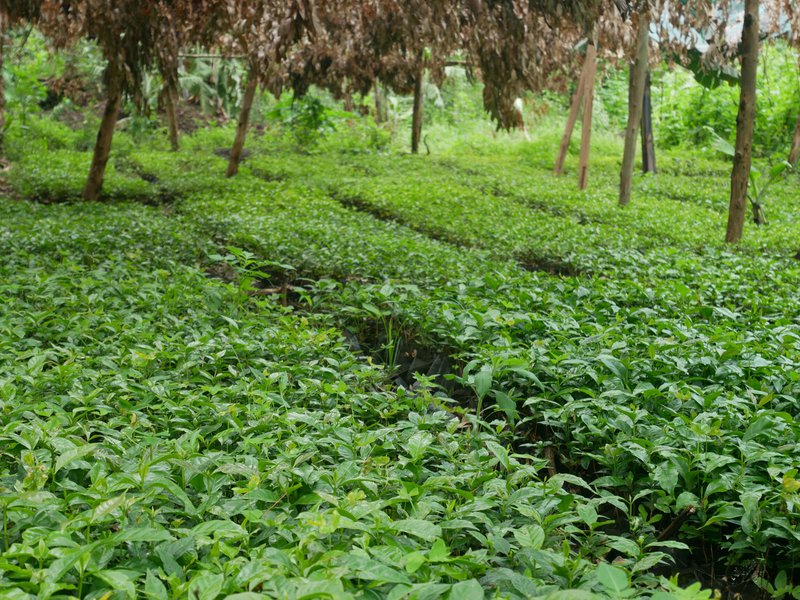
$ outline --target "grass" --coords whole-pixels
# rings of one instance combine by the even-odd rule
[[[616,209],[617,140],[601,137],[589,193],[574,190],[574,154],[563,180],[549,175],[554,132],[542,131],[535,142],[464,137],[421,158],[370,147],[363,131],[333,137],[309,155],[274,134],[253,140],[253,154],[236,180],[223,179],[224,160],[213,152],[230,139],[229,130],[200,131],[180,154],[124,143],[110,197],[155,203],[78,204],[84,155],[65,143],[45,156],[21,149],[10,182],[21,196],[68,202],[46,206],[11,200],[2,201],[0,305],[0,440],[0,507],[4,510],[0,589],[8,598],[351,597],[565,597],[709,599],[711,586],[753,597],[796,580],[799,481],[794,452],[800,442],[796,403],[800,355],[795,178],[776,186],[766,228],[747,227],[744,244],[733,250],[723,246],[726,165],[712,156],[662,156],[659,176],[638,178],[632,207]]]

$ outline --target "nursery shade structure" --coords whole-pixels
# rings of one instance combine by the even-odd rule
[[[415,95],[412,131],[412,151],[418,151],[422,118],[422,77],[426,70],[437,83],[443,79],[448,58],[458,51],[472,74],[481,78],[484,84],[484,107],[501,128],[513,128],[517,122],[513,101],[525,91],[537,91],[553,85],[555,72],[569,70],[568,63],[574,63],[573,44],[591,30],[603,9],[617,5],[627,10],[627,3],[622,0],[575,0],[564,2],[552,0],[469,0],[448,1],[397,0],[368,0],[345,3],[341,6],[319,3],[317,14],[321,27],[318,37],[300,45],[287,57],[286,76],[296,93],[303,94],[312,83],[328,89],[338,98],[353,92],[366,93],[379,82],[398,92]]]

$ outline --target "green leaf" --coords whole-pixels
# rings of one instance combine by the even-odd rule
[[[427,562],[427,559],[424,552],[419,551],[415,551],[410,553],[406,555],[405,560],[405,567],[407,572],[412,574],[416,572],[419,568]]]
[[[338,563],[343,566],[348,568],[353,572],[355,577],[363,580],[380,582],[384,583],[407,584],[411,583],[407,576],[401,572],[391,568],[382,563],[364,556],[351,553],[339,558]]]
[[[611,595],[617,594],[618,596],[624,593],[629,587],[629,583],[628,576],[624,570],[606,563],[602,563],[597,568],[596,573],[598,580]]]
[[[247,533],[241,526],[231,521],[225,520],[212,520],[200,524],[194,527],[190,532],[192,536],[199,537],[214,537],[218,539],[246,537]]]
[[[485,593],[483,588],[478,581],[474,579],[467,580],[457,583],[452,586],[449,596],[450,600],[484,600],[485,596]]]
[[[63,468],[75,461],[77,461],[93,453],[96,449],[95,444],[86,444],[84,445],[73,448],[61,454],[56,461],[54,469],[54,473],[58,473]]]
[[[484,366],[474,377],[474,389],[479,399],[484,399],[492,387],[493,377],[492,368],[489,366]]]
[[[628,370],[622,362],[616,358],[610,355],[600,355],[598,358],[608,369],[618,377],[623,380],[627,379]]]
[[[502,464],[506,471],[510,470],[511,467],[508,452],[505,447],[502,446],[496,442],[492,441],[487,441],[486,446],[499,461]]]
[[[668,554],[661,552],[655,552],[646,555],[635,563],[632,569],[632,573],[647,571],[669,558]]]
[[[128,598],[136,598],[136,591],[134,583],[130,577],[130,572],[126,572],[114,570],[103,570],[92,574],[108,584],[112,590],[124,592]]]
[[[172,535],[165,529],[160,529],[148,527],[133,527],[131,528],[126,528],[111,536],[110,540],[115,544],[130,542],[157,542],[170,541],[174,539]]]
[[[436,540],[428,553],[428,560],[432,562],[443,562],[448,560],[450,556],[450,551],[442,538]]]
[[[94,524],[98,523],[125,504],[127,498],[124,496],[118,496],[102,502],[96,506],[92,512],[90,523]]]
[[[144,592],[148,600],[169,600],[167,589],[159,578],[155,574],[152,570],[148,570],[145,582]]]
[[[188,598],[199,600],[216,600],[217,596],[221,593],[225,580],[222,574],[204,571],[193,577],[188,586]]]
[[[538,550],[542,548],[546,538],[546,534],[541,526],[533,524],[514,531],[514,536],[520,547],[529,549]]]
[[[392,522],[389,526],[395,531],[405,533],[418,537],[426,541],[433,541],[442,536],[442,531],[440,526],[431,522],[418,519],[406,519]]]
[[[420,460],[425,454],[427,450],[434,442],[434,437],[430,434],[426,432],[418,431],[411,436],[404,446],[413,460],[416,461]]]

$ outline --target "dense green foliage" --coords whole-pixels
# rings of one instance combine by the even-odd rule
[[[567,99],[553,95],[528,100],[534,142],[496,133],[480,118],[480,91],[455,70],[441,89],[426,84],[426,140],[431,156],[405,154],[409,99],[389,97],[389,122],[381,128],[315,94],[301,100],[262,101],[263,120],[237,179],[223,178],[232,127],[201,127],[172,154],[155,115],[125,118],[118,128],[101,204],[79,202],[98,117],[64,101],[49,112],[46,86],[68,66],[48,63],[35,36],[10,62],[6,189],[0,205],[0,597],[12,600],[52,599],[451,598],[499,598],[709,600],[713,587],[749,598],[800,595],[800,465],[800,338],[798,174],[781,173],[765,200],[769,226],[748,225],[743,242],[733,250],[723,244],[730,165],[708,142],[731,134],[736,112],[728,87],[702,91],[683,74],[655,74],[658,142],[660,174],[636,177],[632,206],[616,207],[620,144],[613,132],[624,116],[625,75],[608,73],[599,91],[595,135],[589,192],[575,191],[576,146],[574,140],[563,179],[550,175],[563,124],[554,116]],[[759,168],[768,173],[772,151],[783,152],[799,96],[785,52],[768,53],[758,127]],[[232,110],[241,71],[231,64],[209,89],[210,69],[201,61],[184,65],[183,84],[209,112]],[[65,58],[90,81],[98,58],[88,45]]]
[[[259,137],[239,179],[221,178],[229,130],[198,131],[179,155],[135,145],[123,133],[109,178],[108,197],[156,204],[42,205],[3,200],[0,360],[3,364],[0,495],[4,526],[0,584],[6,597],[119,597],[180,598],[197,590],[199,597],[418,597],[566,597],[565,588],[605,597],[708,598],[707,592],[681,590],[662,577],[680,574],[684,586],[703,576],[696,562],[725,571],[724,561],[770,580],[796,563],[799,480],[793,450],[800,442],[796,404],[800,350],[798,315],[794,178],[775,186],[768,228],[751,228],[737,253],[722,248],[725,164],[715,157],[662,157],[664,174],[639,180],[633,207],[615,210],[615,159],[595,160],[592,193],[575,193],[571,176],[557,181],[549,173],[555,131],[530,145],[503,139],[455,146],[440,156],[418,157],[376,151],[370,126],[342,121],[339,133],[320,140],[313,154],[294,152],[296,135]],[[41,135],[15,141],[18,161],[9,180],[22,197],[65,201],[78,197],[86,158],[79,133],[36,119]]]

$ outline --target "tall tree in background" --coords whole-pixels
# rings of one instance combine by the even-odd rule
[[[752,143],[755,117],[756,85],[759,51],[759,0],[746,0],[741,47],[742,65],[741,86],[734,159],[732,172],[730,200],[726,239],[727,243],[735,243],[741,240],[747,204],[747,193],[751,164]]]

